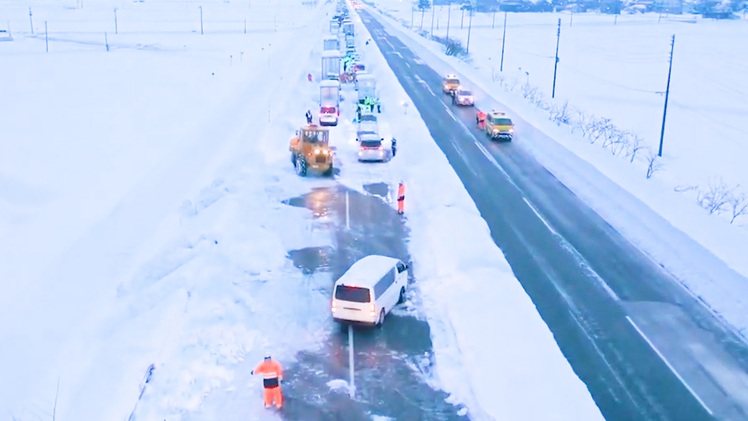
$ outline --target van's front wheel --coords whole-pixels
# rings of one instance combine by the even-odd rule
[[[385,316],[385,312],[384,307],[380,312],[379,318],[376,324],[377,327],[382,327],[384,322]]]
[[[402,287],[399,294],[398,304],[403,304],[405,301],[405,289],[406,288]]]

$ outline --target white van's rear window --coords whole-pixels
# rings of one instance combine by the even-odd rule
[[[370,290],[367,288],[362,288],[343,285],[338,285],[335,292],[335,298],[338,300],[353,302],[364,303],[370,302]]]

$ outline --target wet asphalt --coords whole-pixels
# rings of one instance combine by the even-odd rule
[[[586,385],[605,418],[612,420],[748,420],[748,346],[733,330],[681,286],[672,274],[620,234],[522,148],[522,143],[540,135],[528,124],[513,142],[492,142],[474,125],[475,110],[453,107],[446,96],[435,94],[442,79],[396,37],[389,34],[371,13],[360,11],[363,20],[391,68],[421,114],[437,144],[445,154],[489,226],[493,240],[503,251],[516,276],[534,303],[575,372]]]
[[[448,402],[449,394],[431,387],[428,383],[433,365],[432,346],[428,322],[418,318],[418,302],[413,297],[418,285],[411,272],[407,304],[389,314],[382,328],[357,328],[353,329],[356,397],[351,398],[346,388],[334,387],[349,379],[347,327],[334,325],[328,338],[321,339],[323,345],[319,350],[298,352],[296,362],[286,367],[284,385],[285,404],[281,414],[283,419],[304,421],[327,420],[370,420],[382,417],[399,420],[432,420],[436,421],[467,420],[467,416],[459,415],[464,409]],[[390,190],[386,183],[363,185],[363,194],[340,185],[330,188],[319,188],[303,196],[288,199],[285,204],[309,209],[313,216],[328,221],[324,227],[330,230],[334,241],[333,247],[312,247],[290,251],[288,256],[304,274],[323,272],[330,274],[329,297],[335,280],[360,258],[370,254],[383,254],[409,262],[407,246],[408,232],[403,220],[386,201]],[[349,201],[348,225],[345,210],[346,193]]]

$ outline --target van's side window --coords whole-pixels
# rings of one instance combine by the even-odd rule
[[[376,298],[380,297],[386,292],[388,288],[394,284],[395,280],[395,274],[393,270],[390,270],[378,281],[374,288]]]
[[[398,262],[397,265],[397,269],[398,273],[401,273],[406,270],[406,266],[401,262]]]

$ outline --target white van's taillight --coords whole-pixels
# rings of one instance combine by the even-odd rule
[[[372,317],[376,315],[375,307],[374,303],[371,303],[370,306],[370,314]]]
[[[334,298],[331,302],[331,310],[333,313],[336,312],[336,301]]]

